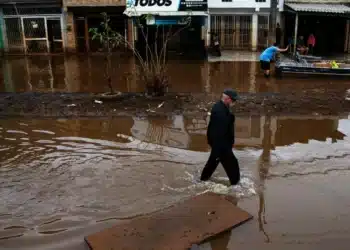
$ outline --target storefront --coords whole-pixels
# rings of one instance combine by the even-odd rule
[[[127,34],[127,17],[122,13],[125,9],[125,1],[113,0],[86,0],[82,1],[70,0],[63,0],[63,7],[65,11],[65,21],[67,28],[67,51],[72,52],[100,52],[105,50],[100,41],[93,40],[89,30],[92,28],[101,28],[101,23],[105,20],[101,13],[106,13],[110,20],[110,28],[114,31],[119,33],[125,37]],[[115,50],[120,50],[120,46],[119,48],[115,48]]]
[[[316,39],[315,46],[313,50],[314,54],[323,56],[336,54],[340,54],[346,52],[350,52],[350,35],[349,33],[350,7],[340,4],[332,4],[316,3],[312,4],[296,3],[291,3],[287,2],[285,5],[285,43],[292,41],[292,50],[294,51],[296,48],[295,44],[297,40],[303,38],[305,47],[310,34],[314,35]],[[303,40],[299,40],[300,44]]]
[[[208,10],[209,14],[209,32],[207,40],[208,45],[212,44],[213,34],[217,35],[220,44],[223,49],[232,50],[250,50],[254,51],[264,49],[269,46],[269,28],[272,24],[271,13],[271,1],[257,1],[253,0],[239,1],[213,0],[209,2]],[[283,1],[279,1],[276,10],[276,23],[281,23],[281,13],[283,10]]]
[[[32,0],[22,4],[17,4],[12,1],[2,1],[1,5],[3,16],[2,35],[3,33],[4,49],[6,53],[22,53],[26,54],[33,53],[58,53],[63,52],[65,47],[62,30],[62,16],[61,1],[49,0],[42,0],[38,1]]]
[[[207,10],[207,0],[194,1],[178,0],[137,0],[127,2],[127,8],[124,13],[130,17],[132,21],[132,33],[129,40],[142,55],[146,54],[147,44],[151,49],[161,51],[165,45],[168,56],[175,56],[196,58],[205,56],[205,34]]]

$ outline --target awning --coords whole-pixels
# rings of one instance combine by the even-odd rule
[[[342,14],[342,15],[346,14],[350,14],[350,7],[347,6],[342,4],[329,4],[315,3],[311,4],[303,3],[286,3],[285,6],[291,10],[295,12],[303,13],[309,13],[336,14]]]

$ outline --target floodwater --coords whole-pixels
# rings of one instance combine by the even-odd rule
[[[344,90],[350,88],[350,81],[344,79],[337,79],[324,77],[312,78],[299,78],[296,82],[295,77],[286,77],[279,79],[272,77],[268,79],[264,78],[258,62],[252,61],[218,62],[190,61],[183,61],[171,60],[168,66],[168,72],[171,92],[220,93],[224,88],[231,87],[240,92],[284,92],[297,91],[301,92],[306,89],[323,90],[334,88]],[[17,92],[30,91],[41,92],[45,91],[52,92],[102,92],[109,91],[106,82],[104,56],[46,56],[10,57],[1,59],[0,92]],[[113,57],[111,75],[114,89],[120,91],[138,92],[144,90],[143,84],[139,80],[134,59]]]
[[[238,205],[255,216],[253,220],[207,243],[202,244],[199,248],[208,250],[239,249],[348,249],[350,241],[350,181],[350,116],[340,117],[318,117],[266,116],[238,117],[236,127],[236,154],[241,165],[242,179],[239,185],[233,188],[225,185],[228,180],[220,166],[210,182],[198,182],[198,176],[209,154],[205,136],[207,119],[198,120],[176,115],[163,120],[157,119],[150,120],[131,117],[108,119],[50,120],[8,119],[0,121],[0,249],[87,249],[82,237],[127,219],[163,208],[181,199],[209,191],[231,195],[238,197]]]

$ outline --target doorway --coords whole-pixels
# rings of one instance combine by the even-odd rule
[[[47,32],[49,51],[53,53],[61,53],[64,51],[63,46],[62,34],[61,29],[61,20],[59,19],[58,19],[51,18],[47,19]]]
[[[88,43],[86,40],[87,35],[88,37],[87,30],[87,18],[85,17],[76,17],[75,20],[76,38],[76,43],[78,52],[87,52],[88,50]]]

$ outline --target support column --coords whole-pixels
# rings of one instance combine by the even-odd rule
[[[282,33],[281,36],[281,46],[284,47],[288,44],[285,44],[286,35],[285,30],[285,17],[280,13],[282,12],[279,12],[280,20],[280,25]]]
[[[138,31],[139,27],[136,23],[136,26],[135,23],[133,19],[131,19],[133,24],[133,42],[135,47],[135,42],[138,41],[139,37],[138,39]]]
[[[251,33],[252,31],[251,37],[251,41],[252,51],[257,51],[258,37],[258,14],[256,13],[255,12],[252,16],[252,26]]]
[[[135,33],[133,21],[130,17],[127,21],[127,40],[131,47],[130,49],[133,49],[134,47],[135,40],[135,36],[134,31]]]
[[[241,47],[240,40],[240,27],[241,23],[240,25],[241,18],[240,17],[242,16],[235,16],[236,21],[235,30],[235,35],[234,33],[235,41],[235,47],[239,48]]]
[[[67,51],[72,52],[76,52],[76,38],[74,20],[74,16],[72,12],[67,12],[66,15],[66,37],[67,41],[66,45],[67,47]]]
[[[282,23],[281,12],[278,10],[276,13],[276,24],[279,23],[280,25],[281,26],[282,26],[281,21]]]
[[[210,46],[211,38],[211,33],[210,35],[211,27],[211,18],[210,14],[209,14],[206,19],[206,24],[207,22],[206,29],[206,37],[205,46],[208,47]]]
[[[284,22],[284,18],[282,17],[280,9],[278,9],[276,13],[276,26],[277,28],[277,23],[279,23],[280,24],[281,32],[282,30],[281,35],[281,39],[280,37],[281,41],[280,46],[283,47],[284,45],[284,37],[285,39],[284,34],[285,34],[284,29],[285,27]]]
[[[349,22],[349,27],[348,40],[348,52],[350,55],[350,24]],[[350,23],[350,20],[349,21]]]
[[[89,29],[88,22],[88,18],[87,14],[84,18],[84,30],[85,30],[84,34],[85,38],[83,39],[85,39],[85,43],[86,51],[89,52],[90,52],[90,42]]]
[[[62,9],[62,16],[60,21],[61,27],[61,35],[63,42],[62,47],[63,45],[63,51],[66,52],[67,48],[67,30],[67,9],[68,8],[64,7]]]
[[[346,52],[350,53],[349,42],[349,35],[350,21],[348,20],[346,21],[345,34],[345,39],[344,48],[344,52]]]
[[[294,38],[294,44],[293,53],[296,54],[297,36],[298,38],[298,13],[296,13],[295,21],[295,25]]]

